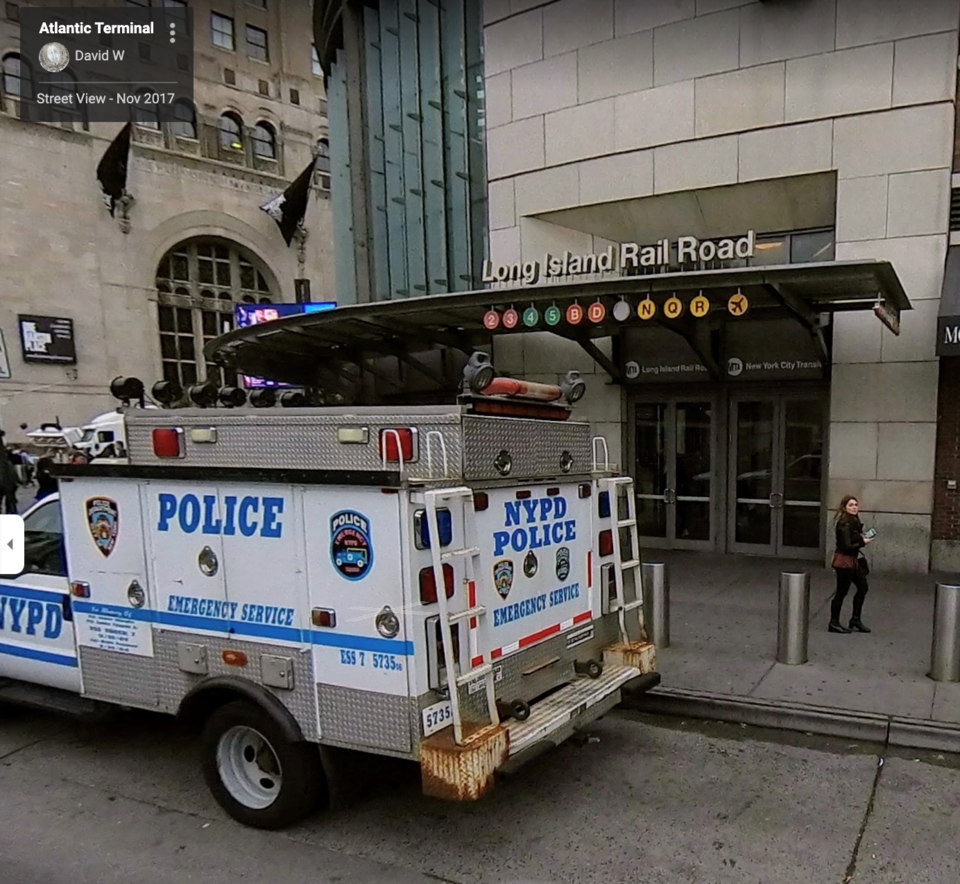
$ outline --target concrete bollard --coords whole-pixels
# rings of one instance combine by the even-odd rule
[[[809,608],[810,590],[810,573],[781,572],[779,597],[777,663],[800,665],[808,661]]]
[[[670,646],[669,602],[669,583],[666,563],[642,563],[641,568],[641,576],[643,591],[644,622],[646,626],[648,638],[660,649]]]
[[[945,682],[960,682],[960,586],[937,584],[936,589],[931,657],[931,666],[929,677],[936,681]]]

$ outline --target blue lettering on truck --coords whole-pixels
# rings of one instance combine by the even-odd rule
[[[223,499],[223,518],[217,517],[217,496],[188,494],[180,496],[170,493],[159,493],[158,498],[158,531],[166,532],[176,525],[185,534],[200,532],[207,535],[235,536],[238,532],[244,537],[259,536],[269,538],[281,538],[283,525],[279,518],[284,510],[284,498],[278,497],[237,496],[225,495]]]
[[[565,520],[568,510],[567,500],[560,496],[523,500],[509,500],[504,502],[505,515],[504,528],[509,530],[496,531],[493,535],[494,547],[493,556],[501,556],[508,548],[518,553],[531,549],[537,549],[576,540],[576,520]]]
[[[41,636],[45,639],[52,640],[57,639],[62,632],[63,622],[62,603],[46,602],[0,594],[0,631],[31,636]]]
[[[205,618],[284,627],[290,627],[294,625],[295,612],[294,608],[248,603],[240,603],[218,599],[171,595],[168,600],[167,609],[169,613]]]
[[[544,593],[517,603],[494,609],[493,614],[493,626],[498,627],[532,615],[579,598],[580,594],[580,586],[578,582],[547,593]]]

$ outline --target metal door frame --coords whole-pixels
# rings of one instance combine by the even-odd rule
[[[722,432],[722,415],[725,411],[724,398],[721,390],[700,388],[692,391],[648,392],[630,397],[628,410],[630,471],[636,481],[636,434],[637,406],[655,404],[665,405],[667,433],[664,441],[667,461],[666,516],[666,537],[640,536],[641,547],[656,549],[673,549],[707,551],[715,551],[724,533],[720,529],[720,520],[724,512],[723,501],[725,459],[721,448]],[[710,510],[710,537],[706,540],[685,540],[676,538],[676,490],[670,486],[676,486],[676,405],[684,403],[706,403],[711,411],[710,443],[711,447]]]
[[[770,393],[743,391],[731,391],[727,408],[727,502],[726,506],[727,550],[734,553],[771,557],[818,560],[824,557],[824,534],[823,517],[827,484],[825,471],[828,467],[827,448],[829,421],[829,399],[825,388],[807,391],[793,391]],[[783,528],[786,455],[785,441],[786,429],[786,401],[819,401],[822,411],[824,439],[820,482],[821,490],[819,505],[820,521],[818,532],[819,543],[816,548],[795,547],[783,545]],[[758,402],[771,401],[774,407],[770,494],[769,505],[772,511],[769,544],[756,544],[736,541],[738,418],[736,410],[741,402]]]

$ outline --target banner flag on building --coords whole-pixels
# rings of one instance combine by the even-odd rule
[[[97,168],[97,178],[103,191],[105,205],[109,210],[112,218],[115,213],[116,205],[126,192],[128,162],[132,128],[132,123],[127,123],[119,133],[105,152]]]
[[[261,206],[261,209],[271,216],[277,223],[287,245],[290,245],[299,226],[305,217],[313,175],[317,160],[316,156],[308,166],[288,188],[280,195]]]

